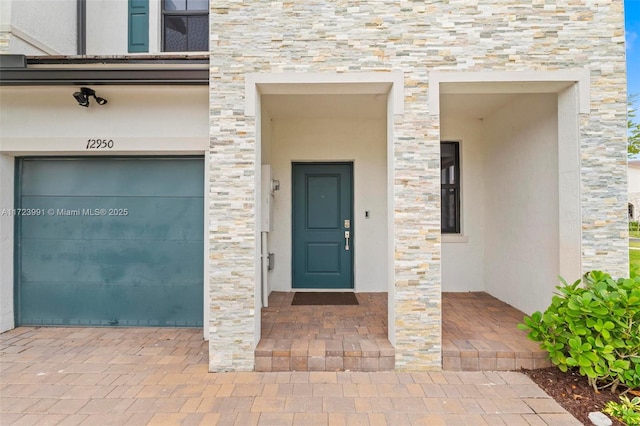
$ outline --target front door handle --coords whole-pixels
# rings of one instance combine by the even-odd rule
[[[344,232],[345,240],[345,250],[348,251],[349,251],[350,232],[351,231],[346,231]]]

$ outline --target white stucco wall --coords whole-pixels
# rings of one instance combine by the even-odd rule
[[[441,141],[458,141],[460,145],[461,185],[461,235],[447,234],[442,234],[442,291],[447,292],[474,291],[484,291],[484,229],[485,207],[484,193],[483,132],[482,122],[479,118],[459,113],[452,113],[444,112],[441,116]]]
[[[77,55],[77,0],[1,0],[0,31],[12,32],[8,52],[29,55]],[[90,0],[86,2],[86,55],[128,55],[128,1]],[[160,53],[161,31],[160,33],[161,13],[160,0],[149,0],[149,53]]]
[[[14,235],[13,228],[14,227],[13,216],[12,215],[0,215],[0,332],[8,330],[14,327],[13,302],[14,304],[13,293],[13,249],[14,245],[13,236]],[[14,165],[14,158],[10,156],[0,154],[0,211],[10,211],[14,206],[14,187],[13,183]]]
[[[268,110],[264,108],[261,113],[261,117],[260,121],[261,125],[260,133],[261,155],[261,165],[271,165],[272,161],[272,145],[271,141],[273,132],[272,124],[272,120]],[[268,271],[265,278],[263,275],[261,270],[261,276],[263,280],[266,279],[266,283],[263,282],[264,291],[266,292],[267,298],[272,290],[273,271]],[[270,253],[274,251],[273,232],[269,232],[267,235],[267,253]],[[271,200],[275,202],[275,193]],[[260,196],[262,197],[266,195],[261,192]],[[272,175],[272,179],[277,179],[277,178]],[[273,208],[271,210],[273,213]]]
[[[261,164],[267,165],[271,164],[272,142],[271,144],[273,130],[271,117],[267,109],[263,109],[261,113],[262,114],[261,121]]]
[[[84,155],[96,153],[85,149],[87,138],[114,138],[114,148],[100,153],[111,154],[121,152],[174,150],[177,146],[187,152],[204,152],[208,143],[208,93],[205,86],[125,86],[92,86],[98,95],[108,100],[107,105],[99,106],[91,98],[89,107],[78,106],[72,94],[80,88],[69,86],[52,86],[48,87],[3,87],[0,98],[0,127],[2,131],[0,150],[12,152],[76,152]]]
[[[11,23],[11,12],[13,0],[5,0],[0,2],[0,31],[6,31]]]
[[[56,54],[73,55],[77,53],[76,44],[76,19],[77,13],[76,0],[29,0],[27,1],[13,1],[11,7],[11,24],[13,36],[10,43],[10,53],[19,53],[32,55],[47,54]]]
[[[559,233],[558,147],[557,96],[553,94],[521,95],[484,120],[485,132],[484,168],[485,172],[485,271],[484,278],[486,291],[498,298],[529,314],[536,310],[544,310],[550,302],[554,287],[558,285],[559,263],[558,237]],[[571,281],[579,277],[565,277]]]
[[[628,193],[640,193],[640,164],[632,166],[628,166]]]
[[[86,50],[88,55],[128,55],[128,1],[87,1],[86,22]],[[160,0],[149,0],[149,53],[159,53],[161,37],[160,29],[161,17],[161,11]]]
[[[24,41],[20,38],[15,35],[15,32],[12,32],[12,35],[9,41],[9,49],[7,53],[14,54],[23,54],[27,56],[35,56],[46,55],[51,54],[43,50],[38,48],[31,44]]]
[[[67,86],[46,87],[4,87],[0,89],[0,202],[0,209],[14,208],[14,180],[13,167],[15,156],[22,155],[165,155],[204,154],[209,147],[208,86],[171,87],[145,86],[93,86],[98,95],[108,100],[107,105],[99,106],[92,100],[89,108],[79,107],[71,94],[78,88]],[[13,299],[14,276],[13,271],[13,218],[0,215],[0,330],[12,329],[14,320]],[[95,151],[85,149],[89,138],[113,139],[114,149]],[[208,277],[208,241],[204,240],[204,277]],[[205,294],[204,324],[208,323],[208,284],[202,289]],[[205,210],[208,204],[208,167],[205,167]],[[205,226],[209,226],[209,215],[204,211]]]
[[[86,50],[88,55],[120,55],[128,53],[128,1],[88,1],[86,13]]]
[[[274,119],[272,123],[271,162],[273,169],[273,178],[280,181],[280,190],[275,193],[274,208],[274,229],[270,238],[270,251],[275,254],[275,266],[269,279],[273,291],[291,291],[291,163],[299,161],[353,161],[354,173],[354,212],[353,223],[355,239],[353,243],[354,257],[355,292],[386,292],[388,288],[387,275],[387,231],[386,116],[380,119],[352,118],[347,119],[333,118],[312,119],[308,118]],[[369,211],[370,219],[365,219],[365,211]]]

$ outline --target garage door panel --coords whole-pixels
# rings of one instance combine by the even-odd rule
[[[50,196],[119,196],[123,195],[134,196],[187,196],[202,197],[204,174],[201,159],[155,159],[151,158],[143,159],[136,158],[122,159],[115,159],[109,163],[98,157],[97,158],[61,159],[54,161],[24,161],[21,194],[25,196],[46,194]]]
[[[26,306],[21,313],[21,322],[33,325],[83,325],[106,326],[112,325],[125,326],[180,326],[189,327],[202,326],[202,294],[191,286],[150,287],[145,285],[113,284],[97,287],[89,283],[77,283],[57,284],[55,292],[51,292],[48,283],[27,283],[23,288],[23,296],[35,302]],[[39,298],[40,294],[49,294],[48,299]],[[136,312],[135,317],[130,314]]]
[[[151,253],[148,248],[150,241],[122,240],[96,240],[92,241],[72,240],[23,240],[21,278],[23,283],[37,281],[48,281],[52,284],[71,282],[88,282],[100,285],[104,283],[153,283],[159,286],[186,283],[202,283],[202,241],[153,241],[154,249]]]
[[[202,224],[183,219],[201,216],[204,208],[203,198],[186,197],[61,197],[29,196],[23,198],[22,208],[40,211],[42,215],[22,217],[23,238],[58,239],[99,239],[110,238],[131,239],[203,240]]]
[[[18,325],[178,326],[199,327],[203,325],[204,213],[204,166],[202,158],[98,158],[85,159],[74,158],[22,159],[18,164],[19,177],[18,208],[41,209],[42,216],[18,216],[17,261],[17,320]]]

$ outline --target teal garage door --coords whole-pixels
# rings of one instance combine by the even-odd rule
[[[201,327],[203,322],[203,215],[203,158],[102,158],[25,158],[17,160],[17,167],[16,224],[16,322],[21,325],[143,326]]]

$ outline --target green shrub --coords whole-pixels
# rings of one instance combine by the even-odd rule
[[[528,331],[528,338],[540,343],[540,347],[548,351],[551,361],[563,371],[576,367],[587,379],[594,389],[609,387],[615,392],[618,385],[622,384],[629,388],[640,387],[640,275],[633,278],[613,280],[609,274],[598,271],[592,271],[571,285],[562,280],[563,286],[558,286],[559,293],[552,298],[552,303],[544,313],[537,312],[524,318],[524,324],[518,324],[519,328]]]
[[[603,411],[627,425],[630,426],[640,425],[640,397],[636,397],[630,400],[624,395],[620,397],[620,403],[612,401],[607,403]]]

